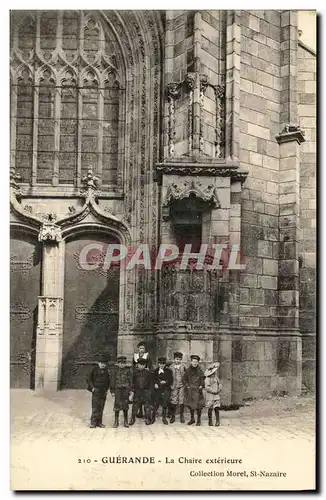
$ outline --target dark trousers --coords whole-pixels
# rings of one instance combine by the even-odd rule
[[[106,400],[107,395],[107,391],[104,391],[99,389],[95,389],[92,393],[92,406],[91,425],[95,425],[102,424],[103,412]]]
[[[138,412],[142,405],[144,405],[145,414],[145,418],[150,418],[151,406],[151,394],[149,390],[139,390],[135,392],[134,396],[134,400],[132,408],[132,416],[136,416],[137,412]]]
[[[168,408],[170,399],[170,395],[171,393],[170,389],[156,389],[158,390],[154,390],[153,397],[153,405],[156,412],[160,405],[163,409]]]

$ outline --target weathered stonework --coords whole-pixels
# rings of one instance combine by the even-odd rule
[[[239,403],[245,399],[281,392],[299,394],[303,385],[313,390],[315,372],[316,142],[315,103],[316,56],[299,41],[296,11],[100,11],[12,11],[11,46],[11,222],[13,230],[13,253],[11,263],[13,286],[12,328],[14,385],[27,384],[27,378],[19,375],[20,359],[29,359],[21,332],[25,320],[31,339],[34,366],[31,377],[35,388],[56,390],[62,386],[62,374],[85,369],[107,341],[111,357],[123,353],[130,357],[139,339],[146,340],[153,357],[164,354],[171,358],[174,350],[183,350],[186,361],[195,350],[202,358],[203,365],[218,358],[223,388],[223,404]],[[95,242],[100,249],[119,242],[134,250],[141,243],[149,244],[154,255],[160,243],[178,243],[185,229],[190,239],[200,236],[201,243],[239,245],[247,267],[242,272],[224,268],[213,273],[182,271],[173,265],[161,270],[119,268],[118,274],[108,275],[102,267],[105,254],[92,256],[101,266],[87,274],[78,263],[78,254],[84,243]],[[42,283],[32,287],[35,300],[27,296],[27,287],[19,288],[18,272]],[[67,343],[67,325],[72,325],[76,345]],[[42,253],[42,259],[27,254],[33,246]],[[98,344],[91,328],[98,323]],[[75,279],[81,289],[72,291],[73,284]]]

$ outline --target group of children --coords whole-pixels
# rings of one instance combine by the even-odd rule
[[[136,422],[136,417],[145,418],[145,425],[154,424],[160,405],[162,409],[162,422],[166,425],[175,423],[178,404],[180,411],[180,422],[185,424],[185,405],[190,409],[190,419],[187,424],[200,426],[202,410],[206,407],[208,411],[208,425],[213,427],[213,410],[215,414],[215,427],[220,425],[219,413],[221,384],[218,375],[219,363],[212,363],[204,373],[199,365],[200,357],[192,354],[190,366],[186,368],[182,361],[184,355],[180,352],[174,352],[174,362],[168,366],[165,357],[158,357],[158,366],[154,368],[149,354],[146,350],[146,345],[142,342],[138,344],[138,352],[133,355],[133,366],[128,365],[126,356],[119,356],[110,377],[105,358],[98,359],[98,366],[93,368],[88,378],[87,385],[88,390],[92,392],[92,411],[90,428],[104,427],[102,420],[104,407],[108,390],[114,395],[114,410],[115,418],[113,427],[119,427],[119,413],[123,411],[124,427],[132,426]],[[130,402],[133,406],[130,419],[128,422],[128,411]]]

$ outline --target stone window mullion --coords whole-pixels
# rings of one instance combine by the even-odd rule
[[[59,182],[59,165],[60,143],[60,127],[61,105],[61,85],[56,87],[55,94],[55,110],[54,117],[55,121],[54,136],[54,166],[52,182],[52,186],[57,186]]]
[[[77,87],[78,94],[77,111],[77,165],[76,180],[77,188],[81,188],[81,159],[82,127],[82,108],[83,104],[82,99],[83,101],[80,87]]]
[[[12,169],[16,170],[16,146],[17,124],[17,118],[16,120],[17,114],[17,77],[13,75],[11,83],[10,104],[10,108],[11,112],[10,121],[10,165]],[[18,45],[18,31],[16,27],[14,30],[14,35],[12,39],[12,44],[13,50],[16,50]]]
[[[57,186],[59,183],[59,166],[60,144],[60,129],[61,107],[61,83],[58,78],[58,75],[56,74],[56,85],[55,95],[54,124],[54,167],[52,181],[52,186]],[[57,33],[56,42],[56,52],[59,53],[62,51],[62,11],[58,11]]]
[[[10,148],[10,164],[11,168],[15,170],[16,166],[16,146],[17,124],[17,91],[16,80],[11,87],[11,104],[10,102],[11,111],[10,126],[11,130],[10,137],[11,135]]]
[[[125,116],[125,105],[123,97],[124,97],[124,92],[119,88],[118,94],[119,112],[118,117],[119,115],[118,134],[118,143],[117,150],[118,154],[117,169],[117,175],[116,182],[119,189],[123,189],[124,163],[124,157],[123,153],[124,149],[124,138]]]
[[[103,150],[103,127],[104,105],[104,88],[100,84],[98,99],[98,122],[99,120],[98,130],[97,153],[98,153],[97,158],[97,175],[99,178],[100,185],[102,182],[102,164],[103,154],[102,156]]]
[[[38,127],[39,105],[39,87],[35,79],[35,72],[34,74],[34,87],[33,124],[33,138],[32,142],[33,146],[32,161],[32,169],[31,186],[35,186],[37,182],[37,166],[38,144]],[[41,12],[38,10],[36,20],[36,53],[40,53],[40,26]]]
[[[35,186],[37,182],[37,167],[38,145],[38,127],[39,105],[39,86],[34,84],[34,95],[33,118],[33,144],[32,167],[32,171],[31,186]]]
[[[81,166],[82,162],[81,160],[82,156],[81,154],[82,132],[82,113],[83,101],[81,89],[82,85],[80,77],[77,82],[77,160],[76,171],[76,186],[79,190],[81,187]],[[84,37],[83,16],[82,11],[80,15],[79,36],[79,53],[81,53],[83,48]]]

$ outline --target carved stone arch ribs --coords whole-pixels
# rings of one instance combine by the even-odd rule
[[[136,243],[138,226],[136,218],[139,214],[139,207],[135,210],[134,203],[134,199],[139,199],[139,185],[135,185],[134,178],[139,178],[139,174],[134,173],[139,169],[139,162],[141,139],[140,140],[141,130],[139,117],[141,112],[141,94],[135,90],[139,88],[142,89],[141,76],[141,69],[139,65],[139,56],[140,52],[137,48],[137,34],[133,25],[134,17],[134,13],[111,11],[102,11],[102,14],[108,25],[114,30],[121,45],[121,49],[124,55],[126,78],[126,93],[125,102],[128,107],[128,114],[126,117],[126,128],[124,150],[125,150],[124,169],[125,174],[124,179],[126,216],[125,221],[131,228],[131,241]],[[137,303],[137,278],[136,275],[127,281],[125,285],[126,295],[126,311],[129,313],[125,320],[132,326],[136,325]],[[132,136],[137,137],[137,142],[132,140]]]
[[[147,169],[147,175],[152,175],[156,159],[159,160],[160,149],[161,99],[160,101],[161,92],[162,50],[162,41],[164,38],[163,28],[159,17],[155,11],[145,11],[140,14],[138,10],[137,15],[140,20],[146,41],[148,65],[148,76],[150,84],[148,93],[150,117],[150,132],[148,137],[150,152],[150,159]],[[146,183],[146,195],[148,202],[148,206],[153,208],[151,210],[147,210],[148,218],[147,242],[151,245],[151,250],[156,253],[158,242],[158,227],[157,223],[158,217],[159,195],[158,186],[154,183]],[[157,273],[151,270],[147,283],[147,297],[145,323],[148,325],[153,324],[157,321]]]
[[[11,34],[11,64],[14,66],[23,60],[28,63],[33,61],[33,58],[35,53],[36,31],[36,11],[31,11],[27,12],[21,11],[10,12],[11,28],[10,32]]]
[[[240,100],[240,54],[241,32],[241,11],[231,10],[225,11],[226,23],[226,33],[225,56],[226,62],[225,77],[225,85],[227,89],[225,103],[225,158],[234,161],[238,161],[239,157],[239,122],[240,118],[237,104]]]
[[[68,66],[63,68],[58,74],[59,78],[59,83],[60,85],[64,85],[68,87],[73,87],[77,86],[77,81],[78,77],[76,71],[73,67],[68,65]]]
[[[132,130],[134,126],[137,115],[135,111],[136,102],[135,89],[136,82],[135,65],[136,56],[133,42],[133,38],[124,21],[122,12],[112,11],[101,11],[103,21],[115,35],[117,42],[120,46],[121,53],[123,56],[123,61],[125,76],[126,89],[124,103],[124,108],[128,107],[128,114],[126,114],[124,141],[124,148],[125,154],[117,181],[119,186],[125,191],[126,219],[127,224],[131,225],[132,221],[133,205],[133,183],[135,158],[136,156],[131,138]]]
[[[170,220],[174,206],[183,200],[195,199],[201,203],[201,210],[208,211],[216,208],[220,208],[221,205],[219,200],[217,186],[209,179],[205,179],[204,181],[190,180],[181,180],[169,183],[166,188],[166,193],[163,201],[162,212],[163,220]]]
[[[158,158],[159,153],[160,73],[160,44],[155,20],[152,12],[128,12],[118,13],[131,39],[134,61],[131,73],[132,85],[140,90],[137,94],[133,89],[131,100],[135,106],[131,106],[130,127],[136,139],[132,147],[128,179],[130,187],[126,193],[129,218],[133,217],[134,241],[157,244],[156,210],[158,193],[157,186],[152,187],[147,181],[153,168],[153,157]],[[135,304],[135,309],[138,325],[150,322],[155,313],[155,306],[152,306],[152,298],[155,294],[155,276],[148,274],[138,275],[136,279],[144,285],[138,294],[138,286],[135,282],[134,298],[139,297]],[[137,206],[129,210],[129,200],[131,204],[133,200],[137,199]],[[149,206],[153,207],[153,212],[147,210]],[[136,184],[132,179],[137,179]]]
[[[53,70],[48,64],[44,64],[43,66],[38,69],[35,73],[35,84],[38,85],[42,85],[47,86],[52,85],[56,85],[57,81],[56,80],[56,75],[55,75]]]
[[[133,43],[136,57],[135,74],[139,90],[139,94],[136,98],[136,108],[138,111],[134,117],[135,121],[133,125],[139,138],[135,153],[136,154],[133,169],[137,172],[136,176],[137,182],[133,189],[133,196],[136,200],[135,227],[135,235],[140,243],[148,241],[148,215],[145,210],[147,193],[146,184],[146,173],[149,167],[149,152],[148,143],[150,135],[149,123],[150,109],[150,80],[148,62],[148,57],[145,56],[146,48],[144,31],[141,21],[141,16],[137,16],[136,11],[130,11],[125,13],[123,17],[130,34],[133,36]],[[146,323],[146,316],[148,296],[146,292],[148,280],[148,272],[139,268],[136,272],[135,288],[134,292],[135,302],[134,306],[136,323],[140,325]]]

